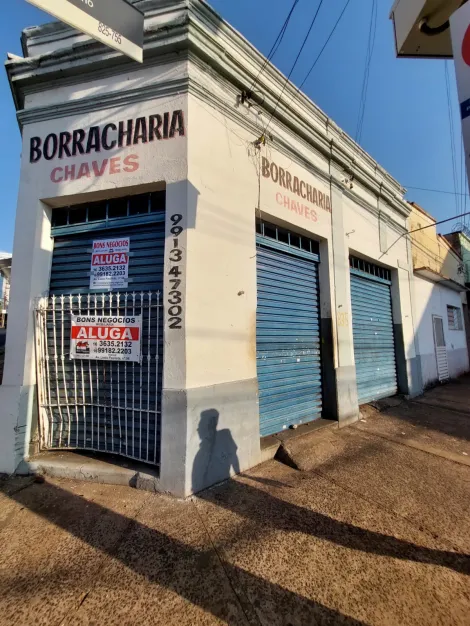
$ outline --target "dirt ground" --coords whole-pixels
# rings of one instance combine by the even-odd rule
[[[435,390],[413,403],[403,403],[382,413],[367,409],[358,424],[342,430],[328,430],[292,443],[292,453],[301,457],[302,472],[273,460],[186,501],[129,488],[73,481],[11,477],[0,481],[0,625],[151,625],[246,624],[274,626],[329,624],[368,625],[468,625],[470,608],[470,379]]]

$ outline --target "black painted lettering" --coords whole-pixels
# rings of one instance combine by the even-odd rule
[[[170,122],[169,117],[169,113],[165,111],[163,118],[163,138],[168,140],[169,136],[169,124]]]
[[[84,140],[86,135],[85,131],[82,129],[78,129],[73,131],[72,144],[72,156],[76,156],[78,154],[84,154],[85,152],[83,145]]]
[[[300,194],[300,189],[298,177],[294,176],[293,183],[293,193],[294,193],[299,196]]]
[[[102,132],[101,140],[101,144],[104,150],[111,150],[115,148],[117,144],[116,138],[109,143],[109,139],[108,134],[111,129],[113,132],[117,131],[117,127],[114,123],[110,123],[105,125]]]
[[[286,188],[292,191],[292,176],[289,171],[288,173],[287,170],[285,174],[286,176]]]
[[[149,138],[148,136],[149,141],[153,141],[154,139],[161,140],[162,138],[161,130],[163,121],[161,114],[149,115],[149,127],[148,132]]]
[[[132,142],[133,120],[131,119],[127,121],[127,127],[125,130],[125,122],[119,122],[118,141],[118,146],[121,148],[124,144],[124,139],[126,139],[126,146],[131,146]]]
[[[262,160],[262,173],[263,177],[268,178],[270,177],[270,164],[269,160],[265,157],[263,155]]]
[[[273,182],[277,183],[279,178],[279,174],[278,167],[274,162],[272,162],[270,168],[270,172]]]
[[[94,126],[89,129],[86,151],[87,155],[88,154],[93,151],[96,152],[101,152],[101,140],[100,129],[98,126]]]
[[[145,117],[140,117],[136,119],[133,143],[135,145],[139,143],[139,140],[142,143],[147,143],[148,138],[147,133],[147,122]]]
[[[50,160],[54,159],[57,154],[58,148],[58,138],[56,134],[49,134],[46,138],[44,142],[43,155],[46,160]]]
[[[71,157],[71,152],[69,146],[72,139],[72,136],[70,132],[61,132],[59,138],[59,147],[58,156],[61,160],[64,156]]]
[[[307,199],[309,202],[313,202],[313,190],[311,185],[307,184]]]
[[[170,128],[169,137],[172,138],[175,136],[176,132],[178,132],[179,136],[185,136],[184,115],[182,109],[173,111],[171,123]]]
[[[285,177],[285,170],[281,167],[279,167],[279,183],[282,187],[286,188]]]
[[[35,163],[39,161],[42,157],[42,153],[41,149],[42,141],[40,137],[33,137],[30,141],[30,163]]]

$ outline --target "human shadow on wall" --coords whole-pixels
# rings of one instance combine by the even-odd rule
[[[195,457],[192,470],[192,492],[196,493],[209,486],[221,482],[231,476],[232,470],[236,474],[240,473],[240,467],[237,452],[237,446],[229,429],[218,430],[219,413],[216,409],[212,408],[201,412],[197,431],[200,439],[199,449]]]

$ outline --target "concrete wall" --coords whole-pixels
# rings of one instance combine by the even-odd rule
[[[456,377],[467,371],[469,367],[468,355],[465,330],[458,331],[449,329],[447,314],[447,305],[461,307],[461,300],[460,293],[414,275],[414,288],[417,324],[417,333],[424,386],[431,384],[438,380],[432,318],[433,314],[442,317],[448,358],[450,377]]]

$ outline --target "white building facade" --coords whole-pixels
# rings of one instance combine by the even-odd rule
[[[298,91],[269,63],[260,74],[253,94],[247,94],[265,59],[204,2],[144,0],[135,3],[146,13],[145,61],[142,67],[60,23],[26,30],[23,36],[25,58],[6,62],[23,137],[20,189],[18,201],[4,379],[0,391],[0,472],[27,471],[30,458],[47,449],[74,449],[113,453],[147,463],[158,471],[158,488],[183,497],[261,462],[260,438],[324,417],[346,425],[356,420],[362,403],[397,393],[415,395],[422,390],[421,365],[416,348],[412,258],[406,234],[410,207],[403,199],[404,189],[306,97]],[[72,320],[92,316],[141,319],[140,362],[71,358]],[[94,248],[125,241],[124,279],[112,287],[97,289],[91,279]]]

